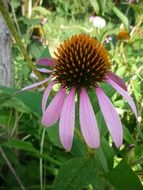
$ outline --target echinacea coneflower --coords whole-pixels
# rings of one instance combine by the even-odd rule
[[[129,104],[133,112],[137,115],[136,107],[132,99],[127,92],[127,88],[123,80],[115,74],[110,71],[111,63],[108,53],[101,43],[95,39],[89,36],[84,34],[79,34],[81,35],[76,35],[65,41],[57,48],[54,59],[50,58],[43,58],[38,60],[37,63],[48,67],[48,69],[41,69],[40,71],[48,74],[50,76],[43,81],[34,84],[23,89],[24,90],[30,89],[48,81],[50,81],[43,95],[42,104],[42,124],[47,127],[49,127],[56,123],[59,118],[59,130],[60,140],[63,146],[66,150],[70,150],[72,146],[74,132],[75,118],[75,95],[78,94],[79,102],[79,118],[81,131],[84,139],[87,145],[92,148],[97,148],[100,144],[100,138],[98,126],[92,105],[90,99],[88,95],[88,91],[93,90],[98,99],[98,103],[109,131],[114,142],[117,147],[121,146],[123,139],[123,131],[120,119],[116,110],[110,100],[101,88],[100,85],[101,82],[107,83],[120,93],[126,100]],[[47,107],[47,100],[52,89],[54,84],[60,84],[60,88],[49,105]]]

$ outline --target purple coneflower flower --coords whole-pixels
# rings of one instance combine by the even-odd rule
[[[23,90],[30,89],[48,81],[49,81],[49,84],[45,90],[42,101],[42,110],[43,114],[42,119],[42,124],[47,127],[49,127],[56,123],[59,118],[59,131],[60,139],[62,144],[66,150],[70,150],[72,146],[74,130],[75,118],[75,95],[78,94],[79,102],[79,114],[80,126],[83,137],[87,145],[92,148],[97,148],[100,144],[100,138],[99,131],[96,119],[93,108],[88,95],[88,90],[94,90],[98,100],[99,105],[109,131],[114,142],[117,147],[121,146],[123,139],[123,131],[120,119],[117,112],[109,99],[101,88],[99,83],[104,82],[109,84],[121,94],[126,100],[137,117],[136,107],[131,97],[128,95],[126,86],[122,79],[110,71],[110,58],[107,51],[102,45],[102,44],[95,39],[89,36],[84,34],[79,34],[81,35],[76,35],[69,39],[63,42],[59,47],[55,53],[55,59],[47,58],[43,58],[38,60],[38,64],[48,66],[48,69],[40,69],[41,72],[47,73],[51,76],[45,80],[24,88]],[[60,84],[60,88],[49,105],[47,107],[47,100],[52,89],[54,84]]]

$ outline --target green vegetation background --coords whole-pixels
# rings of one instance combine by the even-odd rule
[[[17,32],[16,36],[20,36],[28,55],[28,59],[24,56],[24,51],[17,42],[11,26],[9,28],[13,36],[13,44],[12,48],[13,52],[14,76],[15,85],[12,89],[0,85],[0,141],[1,145],[0,152],[0,190],[9,190],[49,190],[47,189],[59,190],[141,190],[143,181],[143,13],[143,1],[130,1],[92,0],[88,1],[84,0],[69,0],[65,1],[61,0],[39,1],[38,0],[28,1],[11,0],[9,3],[10,10],[9,15],[12,19]],[[108,86],[103,86],[105,92],[111,98],[119,113],[121,118],[124,130],[124,142],[121,148],[117,149],[112,144],[100,111],[97,107],[97,102],[93,93],[89,94],[95,109],[96,116],[99,121],[99,125],[101,134],[101,147],[94,151],[88,149],[81,139],[79,133],[75,132],[74,143],[71,152],[66,152],[62,147],[59,140],[58,131],[58,123],[54,126],[48,129],[44,128],[41,124],[41,105],[42,91],[34,90],[16,94],[17,89],[24,87],[37,81],[36,77],[32,77],[32,72],[28,62],[32,60],[34,64],[38,58],[46,56],[53,56],[53,53],[59,43],[77,33],[86,33],[99,39],[108,50],[112,59],[112,70],[124,79],[128,85],[128,89],[136,104],[138,111],[138,122],[124,100],[113,89]],[[105,19],[106,23],[106,27],[100,28],[94,27],[89,18],[98,15]],[[79,128],[77,112],[76,128]],[[126,33],[122,37],[118,35],[124,31]],[[32,1],[32,6],[29,5]]]

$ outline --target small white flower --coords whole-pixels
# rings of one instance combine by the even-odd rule
[[[104,27],[105,27],[106,23],[105,19],[99,16],[91,16],[89,19],[89,20],[93,25],[95,27],[100,29]]]

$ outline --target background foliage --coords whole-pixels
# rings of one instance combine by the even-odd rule
[[[105,92],[111,98],[119,113],[121,118],[124,130],[124,143],[120,149],[116,149],[107,132],[106,126],[94,96],[91,92],[90,96],[99,125],[101,134],[101,147],[94,151],[89,149],[84,143],[78,131],[79,126],[77,113],[75,134],[73,147],[70,152],[65,152],[60,143],[58,133],[58,123],[54,126],[48,129],[41,126],[41,104],[42,90],[29,91],[17,94],[17,90],[36,81],[36,79],[28,66],[26,61],[18,44],[13,40],[13,61],[15,72],[15,84],[14,88],[0,87],[0,141],[1,145],[0,150],[0,190],[8,189],[15,190],[23,189],[32,190],[47,190],[47,189],[60,190],[139,190],[143,189],[143,119],[143,81],[143,42],[143,17],[142,13],[143,7],[143,1],[117,1],[105,0],[101,1],[95,0],[71,0],[65,1],[59,0],[27,1],[11,0],[9,4],[10,11],[9,14],[12,19],[18,34],[21,38],[31,59],[35,62],[39,57],[52,56],[55,49],[63,40],[77,33],[87,33],[99,39],[109,51],[112,59],[112,70],[120,76],[127,82],[129,91],[135,101],[138,111],[138,122],[122,97],[115,93],[115,91],[107,85],[103,86]],[[106,25],[103,29],[95,28],[88,18],[94,15],[102,16],[106,21]],[[32,2],[32,7],[29,3]]]

